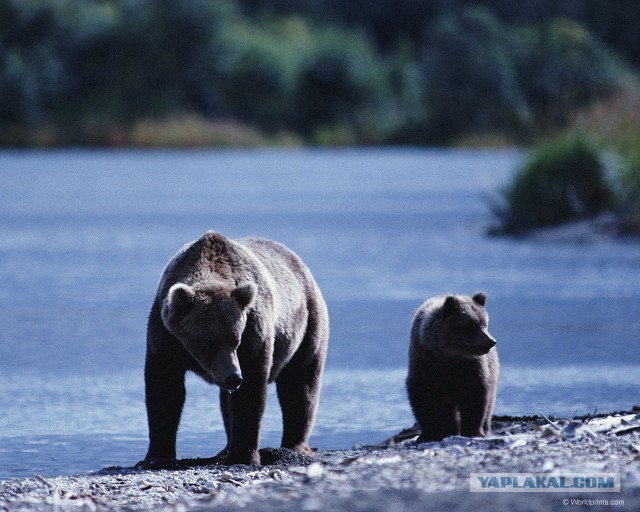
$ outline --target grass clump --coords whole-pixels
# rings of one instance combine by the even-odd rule
[[[495,209],[500,225],[494,231],[511,234],[521,232],[535,228],[555,225],[570,221],[592,217],[612,207],[615,203],[613,190],[608,182],[598,146],[587,137],[582,135],[571,135],[552,142],[542,147],[532,154],[515,176],[513,181],[503,192],[503,204]]]

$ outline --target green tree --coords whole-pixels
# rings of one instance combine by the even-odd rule
[[[267,129],[276,131],[287,126],[291,119],[291,97],[294,92],[295,78],[301,57],[312,43],[312,36],[309,28],[305,22],[298,18],[278,18],[254,24],[243,21],[226,27],[223,37],[223,48],[218,56],[220,73],[218,82],[224,107],[224,113]]]
[[[89,116],[112,116],[121,121],[131,121],[141,116],[160,115],[184,109],[192,109],[205,112],[214,111],[218,103],[216,91],[212,87],[216,77],[217,36],[221,25],[232,12],[227,2],[209,2],[205,0],[147,0],[129,1],[113,2],[100,23],[94,22],[90,30],[82,30],[78,43],[69,56],[70,66],[76,81],[69,102],[74,103],[76,98],[82,98],[83,110]]]
[[[50,5],[36,3],[19,6],[10,0],[0,0],[0,124],[26,125],[43,120],[56,103],[69,78],[62,55],[65,44],[66,29]]]
[[[378,110],[383,97],[387,94],[387,72],[381,59],[376,55],[367,39],[353,32],[327,27],[313,26],[300,17],[266,17],[257,24],[243,22],[228,29],[224,38],[224,50],[220,57],[220,86],[226,111],[230,115],[273,131],[290,128],[308,137],[318,129],[326,130],[337,126],[375,137]]]
[[[434,142],[446,142],[459,135],[486,132],[521,130],[528,123],[529,115],[528,106],[519,88],[515,66],[512,39],[509,29],[505,26],[487,10],[475,7],[446,13],[429,26],[422,58],[422,65],[426,90],[426,106],[428,110],[429,124],[427,136]]]
[[[296,81],[293,102],[295,115],[293,119],[295,128],[305,134],[311,134],[317,127],[347,126],[364,136],[377,137],[380,109],[384,98],[388,95],[387,71],[367,40],[356,34],[333,28],[324,28],[317,32],[314,45],[301,61]]]
[[[545,130],[564,125],[577,108],[609,95],[620,85],[621,68],[615,58],[602,44],[580,25],[567,19],[557,19],[545,25],[540,29],[528,30],[528,37],[518,37],[520,53],[516,62],[520,85],[527,100],[535,116],[535,125]]]

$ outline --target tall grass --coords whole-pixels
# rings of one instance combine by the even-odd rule
[[[583,109],[577,111],[574,115],[568,131],[572,133],[579,132],[588,133],[603,145],[614,149],[624,156],[634,153],[640,144],[640,84],[629,81],[619,91],[616,95],[606,100],[598,101]]]
[[[176,147],[187,148],[210,147],[253,147],[267,145],[269,141],[266,136],[254,129],[228,121],[211,121],[192,115],[184,115],[164,120],[147,120],[137,122],[130,131],[129,138],[131,145],[139,147]]]
[[[615,187],[618,203],[618,213],[620,217],[620,231],[627,233],[640,233],[640,82],[630,79],[617,95],[606,101],[600,101],[577,113],[570,128],[572,132],[581,131],[588,132],[605,148],[620,156],[620,162],[615,180]]]
[[[46,125],[36,128],[12,127],[0,127],[0,146],[17,148],[26,147],[50,148],[55,147],[78,146],[98,147],[187,148],[248,147],[277,146],[301,146],[304,142],[300,137],[288,132],[269,134],[242,123],[230,120],[208,119],[196,114],[183,114],[165,118],[148,118],[127,126],[122,124],[85,122],[80,126],[66,127]]]

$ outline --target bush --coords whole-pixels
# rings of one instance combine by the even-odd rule
[[[505,205],[496,211],[501,225],[499,230],[509,233],[514,233],[538,227],[553,225],[568,221],[591,217],[613,206],[615,197],[607,181],[598,148],[590,140],[583,136],[572,136],[554,142],[536,151],[515,176],[513,182],[504,192]]]

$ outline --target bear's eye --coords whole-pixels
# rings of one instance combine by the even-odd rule
[[[461,323],[461,329],[468,333],[474,332],[480,328],[482,328],[482,323],[477,320],[470,318],[466,317]]]

